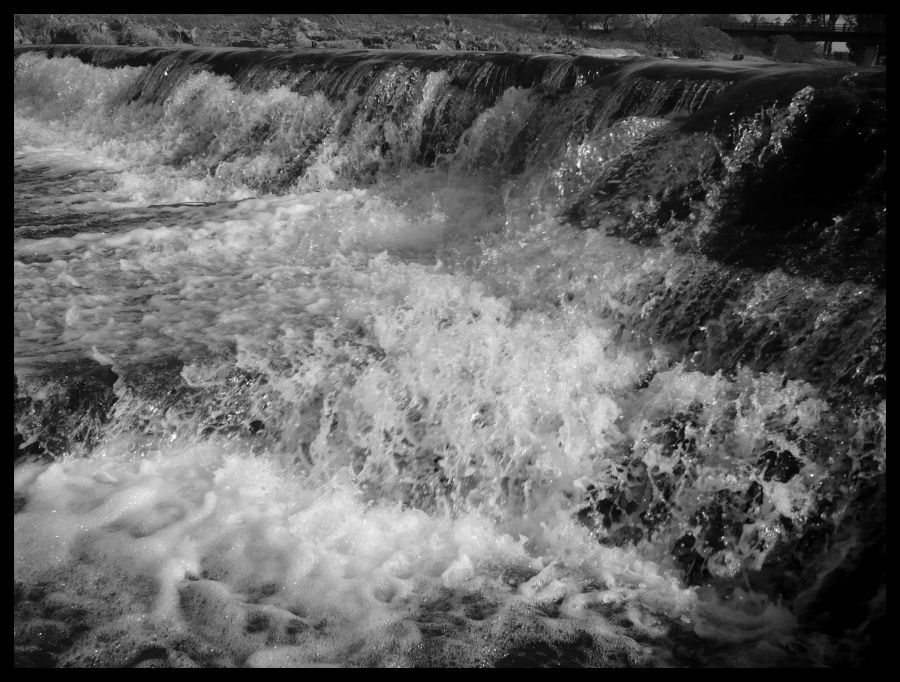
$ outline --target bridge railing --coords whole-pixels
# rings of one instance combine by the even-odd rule
[[[801,32],[805,31],[814,32],[828,32],[843,33],[852,32],[857,29],[853,24],[845,23],[837,24],[833,27],[820,24],[804,24],[800,25],[787,23],[765,22],[722,22],[718,27],[722,30],[732,29],[733,30],[745,30],[783,32]]]

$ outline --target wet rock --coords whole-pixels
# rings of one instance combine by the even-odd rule
[[[685,577],[685,582],[690,585],[695,585],[700,584],[710,577],[705,565],[705,559],[696,551],[695,547],[697,543],[695,538],[691,533],[687,533],[676,541],[672,549],[672,556],[682,567]]]
[[[31,377],[28,384],[16,382],[15,411],[16,435],[15,439],[16,457],[52,457],[53,453],[61,453],[78,446],[90,446],[97,441],[111,409],[117,400],[113,389],[117,376],[109,367],[92,361],[70,363],[46,377]],[[32,391],[36,391],[36,395],[45,397],[33,397]]]
[[[761,505],[764,499],[764,493],[761,485],[757,481],[753,481],[748,487],[744,494],[745,504],[741,507],[743,511],[750,512],[752,508]]]
[[[773,479],[780,482],[787,482],[803,468],[801,462],[788,450],[777,451],[771,449],[764,452],[760,457],[757,463],[763,474],[764,480],[769,481]]]

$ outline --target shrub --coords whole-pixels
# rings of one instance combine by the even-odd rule
[[[162,46],[168,44],[168,41],[161,36],[154,28],[143,24],[131,23],[127,28],[120,36],[118,42],[121,45],[148,46]]]
[[[776,60],[786,62],[802,62],[807,60],[812,57],[815,43],[801,43],[791,36],[782,35],[774,38],[773,56]]]
[[[92,29],[82,38],[82,43],[93,45],[113,45],[117,44],[117,39],[108,31]]]
[[[695,29],[694,36],[698,44],[708,51],[730,52],[734,51],[735,45],[733,39],[725,33],[717,28],[712,26],[702,26]]]
[[[50,44],[78,44],[81,42],[78,34],[74,28],[67,27],[53,28],[51,31]]]

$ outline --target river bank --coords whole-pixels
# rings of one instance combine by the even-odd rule
[[[50,15],[18,14],[14,21],[14,44],[79,44],[148,46],[191,45],[202,47],[236,47],[428,50],[578,54],[585,51],[610,50],[630,56],[657,56],[660,51],[616,31],[567,31],[539,20],[542,15],[350,14],[279,14],[273,15],[185,14],[181,15],[147,14],[115,15],[110,14]],[[710,58],[729,58],[737,51],[745,52],[726,35],[711,27],[704,27],[704,54]]]

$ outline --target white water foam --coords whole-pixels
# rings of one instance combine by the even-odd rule
[[[90,454],[16,467],[15,572],[27,633],[62,628],[61,665],[123,665],[156,660],[171,665],[495,665],[546,647],[557,657],[584,665],[677,665],[708,648],[711,662],[792,662],[795,620],[788,610],[749,590],[735,590],[728,599],[685,585],[669,549],[678,536],[698,530],[689,520],[721,491],[742,494],[766,442],[797,457],[802,472],[790,481],[761,480],[764,497],[738,542],[726,545],[711,563],[724,578],[761,561],[783,533],[779,518],[803,522],[826,470],[800,443],[815,438],[829,409],[811,385],[768,374],[706,375],[674,361],[672,350],[624,330],[612,319],[617,312],[638,316],[654,304],[631,296],[644,280],[659,281],[683,261],[669,250],[640,248],[590,233],[566,234],[555,219],[514,218],[519,205],[498,191],[494,170],[535,104],[530,91],[511,89],[472,125],[455,156],[440,171],[406,169],[429,109],[441,105],[446,72],[421,77],[408,128],[382,128],[356,117],[350,144],[338,145],[335,130],[358,102],[339,108],[321,96],[303,97],[284,88],[244,93],[226,78],[198,72],[161,105],[124,104],[121,97],[140,70],[116,70],[98,87],[95,67],[26,54],[17,61],[16,169],[69,183],[67,197],[34,195],[35,223],[76,210],[109,216],[109,223],[63,235],[48,231],[15,241],[17,375],[34,401],[46,396],[27,382],[53,363],[89,357],[118,373],[110,428]],[[623,485],[634,463],[683,482],[671,494],[681,516],[654,537],[621,548],[599,544],[611,531],[579,520],[589,491]],[[572,146],[551,181],[561,194],[581,188],[582,178],[662,126],[659,120],[631,118],[603,136]],[[700,463],[683,478],[659,441],[668,415],[689,413]],[[178,403],[170,393],[140,393],[138,368],[173,358],[198,404]],[[267,184],[314,139],[313,163],[279,192]],[[360,189],[351,182],[371,163],[390,174]],[[236,425],[232,434],[204,435],[211,413]],[[382,94],[397,95],[398,72],[384,76]],[[263,124],[279,131],[255,141],[252,132]],[[392,157],[376,145],[390,138]]]

